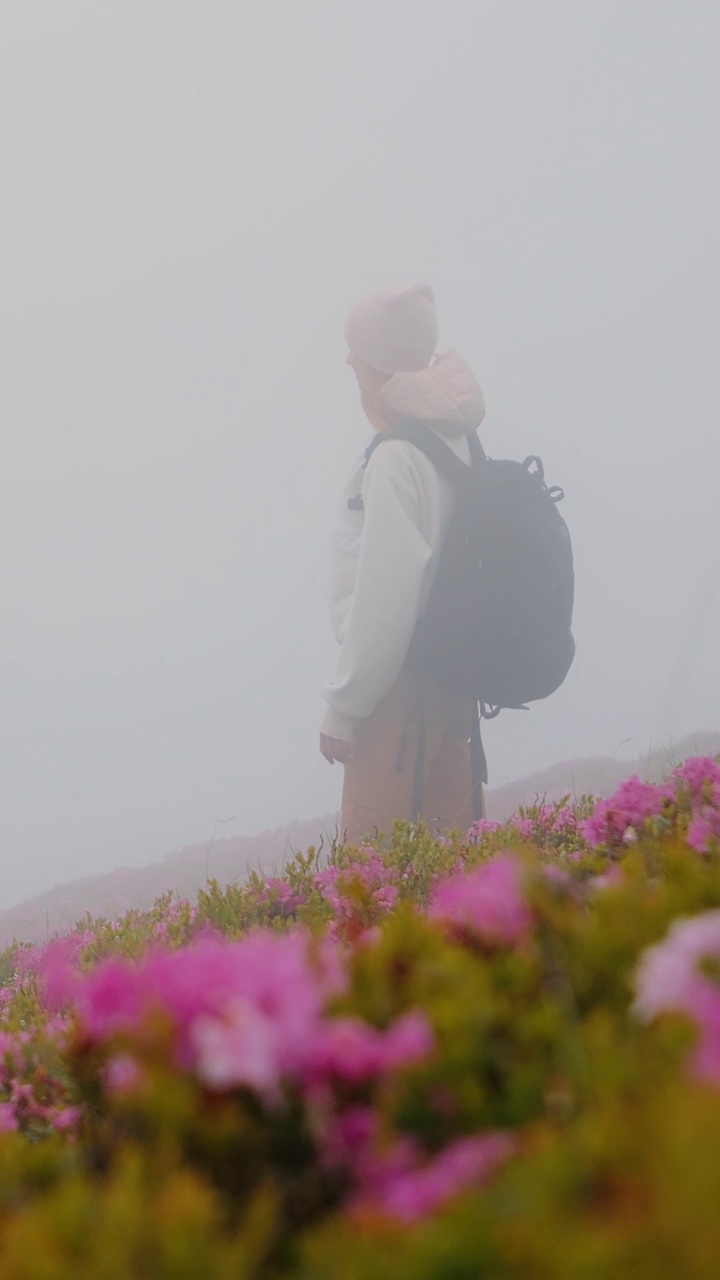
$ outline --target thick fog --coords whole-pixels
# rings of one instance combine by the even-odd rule
[[[696,729],[720,727],[719,260],[720,11],[711,0],[288,0],[62,0],[0,8],[0,293],[2,457],[0,687],[2,907],[61,880],[157,857],[214,833],[248,834],[337,808],[342,774],[319,757],[320,687],[336,657],[323,596],[328,537],[343,476],[369,436],[343,342],[344,315],[360,295],[426,280],[435,287],[443,348],[457,347],[480,378],[489,408],[483,440],[495,457],[541,453],[550,483],[562,485],[577,558],[576,663],[561,692],[526,713],[506,713],[486,731],[492,784],[566,758],[597,753],[638,754]]]

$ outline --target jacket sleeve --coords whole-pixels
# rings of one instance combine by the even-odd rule
[[[364,523],[355,587],[335,675],[322,689],[329,708],[321,730],[334,738],[351,739],[355,722],[368,716],[393,686],[402,668],[415,628],[425,575],[433,550],[421,532],[417,493],[401,442],[387,442],[370,460],[363,483]]]

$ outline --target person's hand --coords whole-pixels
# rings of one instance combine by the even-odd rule
[[[322,733],[320,735],[320,752],[327,761],[332,765],[336,761],[344,765],[348,763],[351,755],[351,742],[346,740],[335,738]]]

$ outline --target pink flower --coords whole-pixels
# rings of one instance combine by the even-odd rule
[[[310,1056],[308,1071],[312,1080],[335,1078],[345,1083],[355,1085],[376,1077],[381,1072],[382,1064],[381,1033],[358,1018],[347,1017],[332,1020],[320,1031]]]
[[[707,853],[713,841],[720,842],[720,764],[709,757],[695,757],[687,760],[673,772],[673,779],[676,785],[676,801],[681,810],[690,809],[690,822],[686,834],[687,843],[699,853]]]
[[[296,894],[290,885],[285,881],[276,877],[268,877],[265,881],[262,897],[262,902],[276,902],[284,915],[290,915],[306,902],[305,895]]]
[[[694,757],[687,760],[673,771],[673,777],[686,784],[693,799],[698,800],[705,799],[720,808],[720,763],[710,757]]]
[[[357,1163],[358,1157],[368,1150],[377,1132],[378,1122],[376,1114],[370,1105],[349,1106],[338,1115],[331,1116],[324,1136],[323,1147],[320,1157],[322,1165],[327,1168],[346,1170]]]
[[[277,1094],[280,1081],[278,1029],[274,1021],[247,1001],[236,1001],[229,1006],[222,1017],[202,1016],[194,1022],[190,1034],[196,1056],[195,1069],[199,1077],[209,1088],[222,1090],[242,1086],[249,1087],[269,1100]]]
[[[53,940],[46,945],[39,956],[37,970],[40,977],[45,1007],[54,1012],[60,1011],[72,1003],[77,990],[79,977],[77,967],[79,955],[87,940],[87,935],[72,934]]]
[[[41,954],[41,948],[32,944],[20,944],[15,947],[13,954],[13,965],[16,979],[21,978],[28,974],[33,974],[37,972]]]
[[[648,1020],[664,1012],[680,1011],[689,1014],[699,1026],[700,1035],[692,1058],[692,1069],[700,1077],[720,1082],[720,985],[701,970],[701,962],[705,957],[720,960],[720,910],[713,910],[696,916],[675,921],[663,941],[647,949],[641,957],[636,977],[636,995],[634,1009],[638,1016]]]
[[[312,882],[335,912],[340,910],[343,902],[342,896],[337,887],[341,874],[341,869],[333,864],[316,873]]]
[[[410,1012],[399,1019],[385,1031],[380,1031],[359,1019],[351,1017],[336,1018],[326,1024],[319,1032],[309,1058],[308,1073],[313,1082],[333,1077],[349,1085],[357,1085],[420,1061],[432,1052],[435,1043],[432,1031],[424,1015],[417,1012]]]
[[[470,827],[466,834],[466,839],[471,843],[476,843],[481,840],[485,834],[490,834],[499,829],[500,823],[485,819],[479,819]]]
[[[398,1070],[423,1060],[431,1054],[435,1046],[435,1039],[429,1023],[425,1015],[418,1011],[411,1011],[401,1017],[387,1029],[384,1040],[382,1071]]]
[[[105,1085],[109,1093],[119,1095],[129,1093],[137,1089],[142,1083],[144,1079],[144,1073],[135,1059],[130,1054],[118,1054],[110,1058],[106,1065],[103,1075]]]
[[[542,873],[548,881],[559,886],[564,886],[572,883],[569,873],[554,863],[547,863],[542,866]]]
[[[686,1007],[698,988],[698,982],[709,981],[699,972],[698,963],[705,956],[720,956],[720,908],[691,917],[676,920],[662,941],[645,950],[641,956],[636,978],[637,993],[634,1008],[642,1017],[650,1018],[664,1011]]]
[[[517,817],[513,819],[513,823],[521,838],[526,840],[532,837],[534,829],[533,819]]]
[[[396,905],[398,897],[398,890],[395,885],[385,884],[376,889],[374,893],[375,902],[384,910],[389,910]]]
[[[611,888],[618,887],[623,881],[623,874],[621,870],[617,865],[613,865],[600,874],[593,876],[588,883],[588,888],[596,891]]]
[[[398,895],[395,869],[387,866],[375,850],[369,847],[359,851],[357,857],[345,866],[331,865],[315,874],[314,885],[329,904],[335,916],[340,933],[355,937],[359,929],[367,924],[367,912],[374,914],[378,911],[384,914],[395,905]]]
[[[118,1034],[143,1035],[153,1016],[163,1016],[173,1038],[175,1062],[180,1069],[194,1071],[211,1088],[231,1088],[243,1085],[257,1089],[265,1097],[275,1093],[281,1077],[297,1077],[311,1055],[323,1019],[325,1002],[346,980],[336,952],[320,947],[314,955],[311,939],[304,932],[281,936],[260,931],[236,943],[208,937],[175,951],[153,951],[137,964],[110,959],[79,979],[77,1009],[81,1029],[91,1042],[105,1044]],[[107,1085],[123,1089],[127,1082],[116,1077],[111,1067]]]
[[[510,1156],[514,1147],[512,1136],[497,1130],[457,1140],[424,1165],[405,1168],[388,1169],[385,1176],[378,1170],[374,1182],[360,1190],[352,1207],[356,1213],[380,1213],[410,1224],[426,1218],[454,1196],[472,1186],[483,1185],[499,1165]]]
[[[9,1102],[0,1102],[0,1132],[8,1132],[15,1131],[18,1127],[13,1104]]]
[[[578,818],[572,806],[566,805],[555,812],[553,819],[553,827],[555,831],[560,834],[577,831],[578,827]]]
[[[142,980],[140,968],[112,958],[97,966],[76,988],[76,996],[83,1029],[88,1038],[95,1042],[103,1042],[119,1031],[135,1029],[139,1026],[149,993]]]
[[[503,854],[469,872],[454,876],[440,884],[434,893],[429,912],[431,918],[443,921],[460,930],[474,935],[490,945],[513,944],[527,935],[532,926],[532,915],[522,892],[521,879],[521,863],[513,854]]]
[[[636,775],[621,785],[612,797],[598,804],[593,815],[581,824],[581,833],[592,847],[621,844],[628,827],[639,828],[648,819],[660,816],[665,800],[671,797],[672,789],[669,785],[659,786],[641,781]]]
[[[720,835],[720,824],[714,823],[704,816],[697,814],[691,822],[686,835],[687,843],[699,853],[707,853],[711,839],[716,833]]]
[[[76,1128],[80,1120],[82,1113],[81,1107],[75,1106],[68,1106],[52,1112],[51,1110],[49,1117],[55,1129],[59,1132],[66,1132]]]

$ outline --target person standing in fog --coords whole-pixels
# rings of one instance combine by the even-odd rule
[[[376,833],[390,834],[395,819],[421,818],[435,831],[469,827],[473,820],[473,779],[469,744],[474,706],[472,698],[452,692],[412,661],[411,641],[428,600],[455,501],[453,487],[409,438],[391,438],[358,459],[342,495],[338,521],[333,535],[329,592],[331,620],[340,651],[334,675],[322,688],[327,707],[320,733],[320,751],[328,761],[345,765],[340,825],[340,837],[352,843]],[[411,433],[413,423],[422,422],[441,438],[465,464],[471,463],[468,439],[485,417],[481,387],[464,361],[455,351],[436,356],[438,329],[433,290],[423,283],[401,291],[379,294],[360,301],[350,312],[345,331],[349,349],[347,361],[356,375],[363,409],[375,432],[387,437],[400,427]]]

